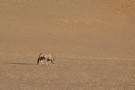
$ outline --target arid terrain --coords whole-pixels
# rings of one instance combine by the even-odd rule
[[[135,90],[135,0],[0,0],[0,90]],[[56,56],[55,65],[37,65],[37,58],[40,53],[51,53]]]

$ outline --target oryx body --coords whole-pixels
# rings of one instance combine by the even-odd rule
[[[44,64],[43,60],[47,60],[46,63],[47,66],[49,62],[51,64],[55,64],[54,61],[54,56],[51,54],[46,54],[40,53],[39,58],[38,56],[37,64],[42,65],[40,64]]]

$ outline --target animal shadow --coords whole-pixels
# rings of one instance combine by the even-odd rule
[[[5,64],[12,64],[25,65],[36,65],[38,64],[28,63],[22,63],[18,62],[20,63],[16,62],[2,62]]]

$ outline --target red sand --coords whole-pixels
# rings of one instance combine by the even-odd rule
[[[6,89],[18,90],[72,90],[134,90],[135,88],[134,78],[135,70],[135,31],[135,0],[70,0],[0,0],[0,90],[8,90]],[[56,57],[56,65],[52,66],[41,66],[35,65],[39,53],[46,53],[48,52],[54,54]]]

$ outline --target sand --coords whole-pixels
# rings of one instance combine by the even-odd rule
[[[135,90],[135,81],[134,79],[135,75],[135,21],[135,0],[69,0],[0,0],[0,90]],[[52,53],[56,58],[56,64],[51,66],[47,65],[36,65],[37,60],[39,53]]]

